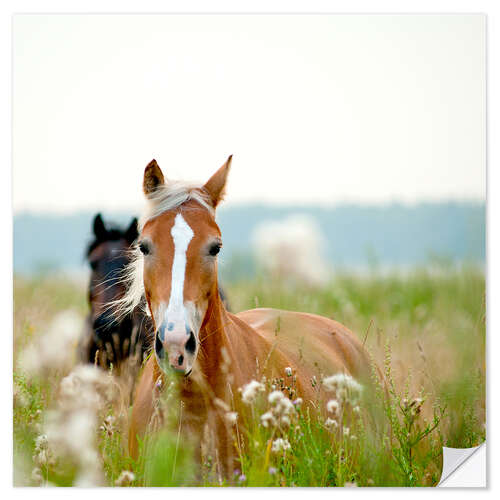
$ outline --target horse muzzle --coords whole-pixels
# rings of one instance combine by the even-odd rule
[[[165,372],[169,369],[186,376],[191,373],[197,349],[197,342],[194,332],[186,324],[186,329],[181,331],[176,331],[171,327],[169,330],[168,325],[162,324],[158,330],[155,337],[155,351],[158,363]]]

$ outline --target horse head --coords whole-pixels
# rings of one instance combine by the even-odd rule
[[[197,357],[200,346],[199,334],[204,321],[210,314],[210,306],[219,299],[217,275],[217,256],[222,247],[221,232],[215,220],[215,210],[223,196],[231,161],[231,157],[204,185],[192,185],[184,183],[166,181],[155,159],[145,168],[143,189],[149,204],[149,211],[141,221],[141,231],[138,243],[143,289],[155,327],[155,353],[159,366],[164,370],[171,369],[189,376]]]
[[[102,336],[114,321],[109,305],[123,296],[126,290],[122,277],[124,270],[130,261],[130,246],[138,238],[137,225],[137,218],[133,219],[127,228],[123,230],[117,227],[107,228],[99,212],[95,217],[93,223],[94,238],[87,250],[87,257],[91,270],[88,295],[89,305],[91,306],[92,324],[97,336]]]

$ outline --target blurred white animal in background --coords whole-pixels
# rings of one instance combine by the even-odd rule
[[[305,214],[295,214],[281,220],[268,220],[261,223],[255,228],[252,237],[254,252],[259,269],[270,274],[272,277],[287,281],[296,281],[312,286],[325,286],[330,276],[330,269],[322,254],[325,246],[325,238],[315,218]]]

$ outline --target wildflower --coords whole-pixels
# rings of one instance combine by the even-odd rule
[[[257,380],[252,380],[241,389],[242,393],[242,399],[244,403],[251,404],[254,400],[258,393],[264,391],[265,389],[263,384],[256,381]]]
[[[343,373],[339,373],[334,375],[327,377],[323,379],[323,384],[326,390],[333,391],[340,387],[344,387],[351,383],[351,381],[357,384],[351,376]]]
[[[239,476],[241,473],[242,472],[238,469],[236,469],[233,471],[233,475],[235,476]]]
[[[78,473],[74,484],[81,486],[97,486],[102,484],[103,478],[95,438],[99,424],[98,413],[108,407],[116,393],[113,380],[99,369],[91,365],[80,365],[61,381],[59,388],[58,406],[47,413],[46,430],[47,438],[51,451],[54,455],[70,461],[76,466]],[[113,416],[108,416],[103,423],[109,430],[114,420]],[[40,438],[39,442],[42,447],[45,442],[45,438]],[[42,460],[47,457],[39,455],[38,459]]]
[[[285,427],[289,427],[291,422],[289,417],[287,415],[283,415],[280,420],[280,424]]]
[[[417,398],[412,399],[410,403],[406,398],[402,400],[402,406],[403,411],[408,411],[413,415],[417,415],[421,412],[421,407],[424,401],[422,398]]]
[[[336,420],[330,418],[327,418],[326,422],[325,420],[325,426],[328,428],[332,429],[336,429],[338,426],[338,424]]]
[[[49,465],[49,454],[47,450],[42,450],[33,456],[33,462],[42,467]]]
[[[284,397],[283,399],[278,402],[276,409],[281,415],[289,415],[292,410],[296,410],[292,402],[288,398]]]
[[[110,426],[114,424],[115,420],[115,417],[112,415],[108,415],[104,420],[104,422],[105,424]]]
[[[358,400],[362,390],[362,386],[348,374],[340,373],[323,379],[323,383],[325,390],[335,392],[339,401],[349,400],[353,402]]]
[[[41,467],[46,467],[55,463],[55,460],[52,452],[49,448],[49,444],[47,436],[48,435],[42,434],[36,438],[35,443],[35,454],[33,455],[33,459],[34,463]]]
[[[135,480],[135,476],[131,471],[125,470],[121,472],[120,476],[116,479],[115,484],[117,486],[126,486],[133,482]]]
[[[275,475],[277,473],[277,469],[274,467],[269,467],[268,472],[271,475]]]
[[[292,368],[290,367],[286,367],[285,370],[285,374],[289,377],[293,376],[292,375]]]
[[[112,436],[114,432],[114,425],[115,417],[112,415],[108,415],[104,420],[102,425],[100,426],[100,430],[105,431],[108,436]]]
[[[333,413],[334,415],[338,415],[339,411],[339,404],[337,400],[331,399],[333,400],[328,401],[328,402],[326,406],[329,413]]]
[[[349,436],[350,431],[349,427],[345,427],[344,426],[343,431],[344,436]]]
[[[424,402],[422,398],[414,398],[410,406],[412,407],[412,413],[415,414],[415,415],[420,413],[423,402]]]
[[[240,482],[242,482],[246,481],[246,477],[245,474],[241,474],[238,478],[239,483]]]
[[[262,425],[266,428],[272,425],[272,426],[276,425],[276,420],[272,412],[268,411],[260,417]]]
[[[353,411],[355,414],[359,414],[360,413],[360,409],[359,405],[355,405],[357,406],[354,406]]]
[[[341,387],[339,390],[338,388],[335,394],[338,397],[340,401],[347,401],[347,391],[345,387]]]
[[[40,485],[43,483],[44,479],[41,471],[39,467],[35,467],[32,472],[32,473],[31,477],[35,484]]]
[[[270,393],[268,397],[268,401],[270,404],[274,404],[279,402],[285,397],[283,393],[280,391],[274,391]]]
[[[271,410],[262,415],[261,418],[262,425],[265,427],[279,423],[285,427],[289,427],[291,422],[289,416],[292,411],[295,411],[295,405],[280,391],[277,390],[270,393],[268,397],[268,401],[272,406]]]
[[[48,439],[46,434],[42,434],[38,436],[35,441],[35,449],[40,450],[49,448],[48,447]]]
[[[300,398],[298,398],[293,401],[293,405],[297,408],[300,408],[303,402],[302,398],[298,397]]]
[[[277,439],[273,441],[271,451],[277,453],[281,451],[286,451],[292,448],[288,440],[286,439],[281,438],[277,438]]]
[[[236,412],[227,412],[225,416],[226,419],[228,423],[232,425],[236,424],[236,422],[238,417],[238,413]]]
[[[60,386],[60,397],[62,405],[66,408],[73,407],[95,409],[103,408],[106,402],[111,400],[113,395],[112,392],[115,388],[112,383],[112,378],[103,375],[101,370],[91,365],[79,365],[69,375],[62,379]]]
[[[56,315],[46,331],[36,336],[35,340],[22,352],[19,358],[19,365],[21,369],[29,375],[40,375],[49,371],[61,370],[62,371],[70,368],[73,361],[72,357],[73,347],[79,338],[83,323],[81,318],[74,310],[68,310],[60,312]]]
[[[346,482],[345,484],[344,482],[344,487],[358,487],[357,483],[355,482]]]

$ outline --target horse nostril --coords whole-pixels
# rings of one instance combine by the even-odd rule
[[[160,359],[163,359],[165,354],[163,346],[158,336],[156,336],[155,347],[156,352],[157,354]]]
[[[184,359],[183,355],[180,355],[178,359],[178,365],[181,366],[184,360]]]
[[[185,347],[186,351],[192,354],[194,354],[194,353],[196,349],[196,340],[193,331],[190,331],[190,335],[188,341],[186,342]]]

